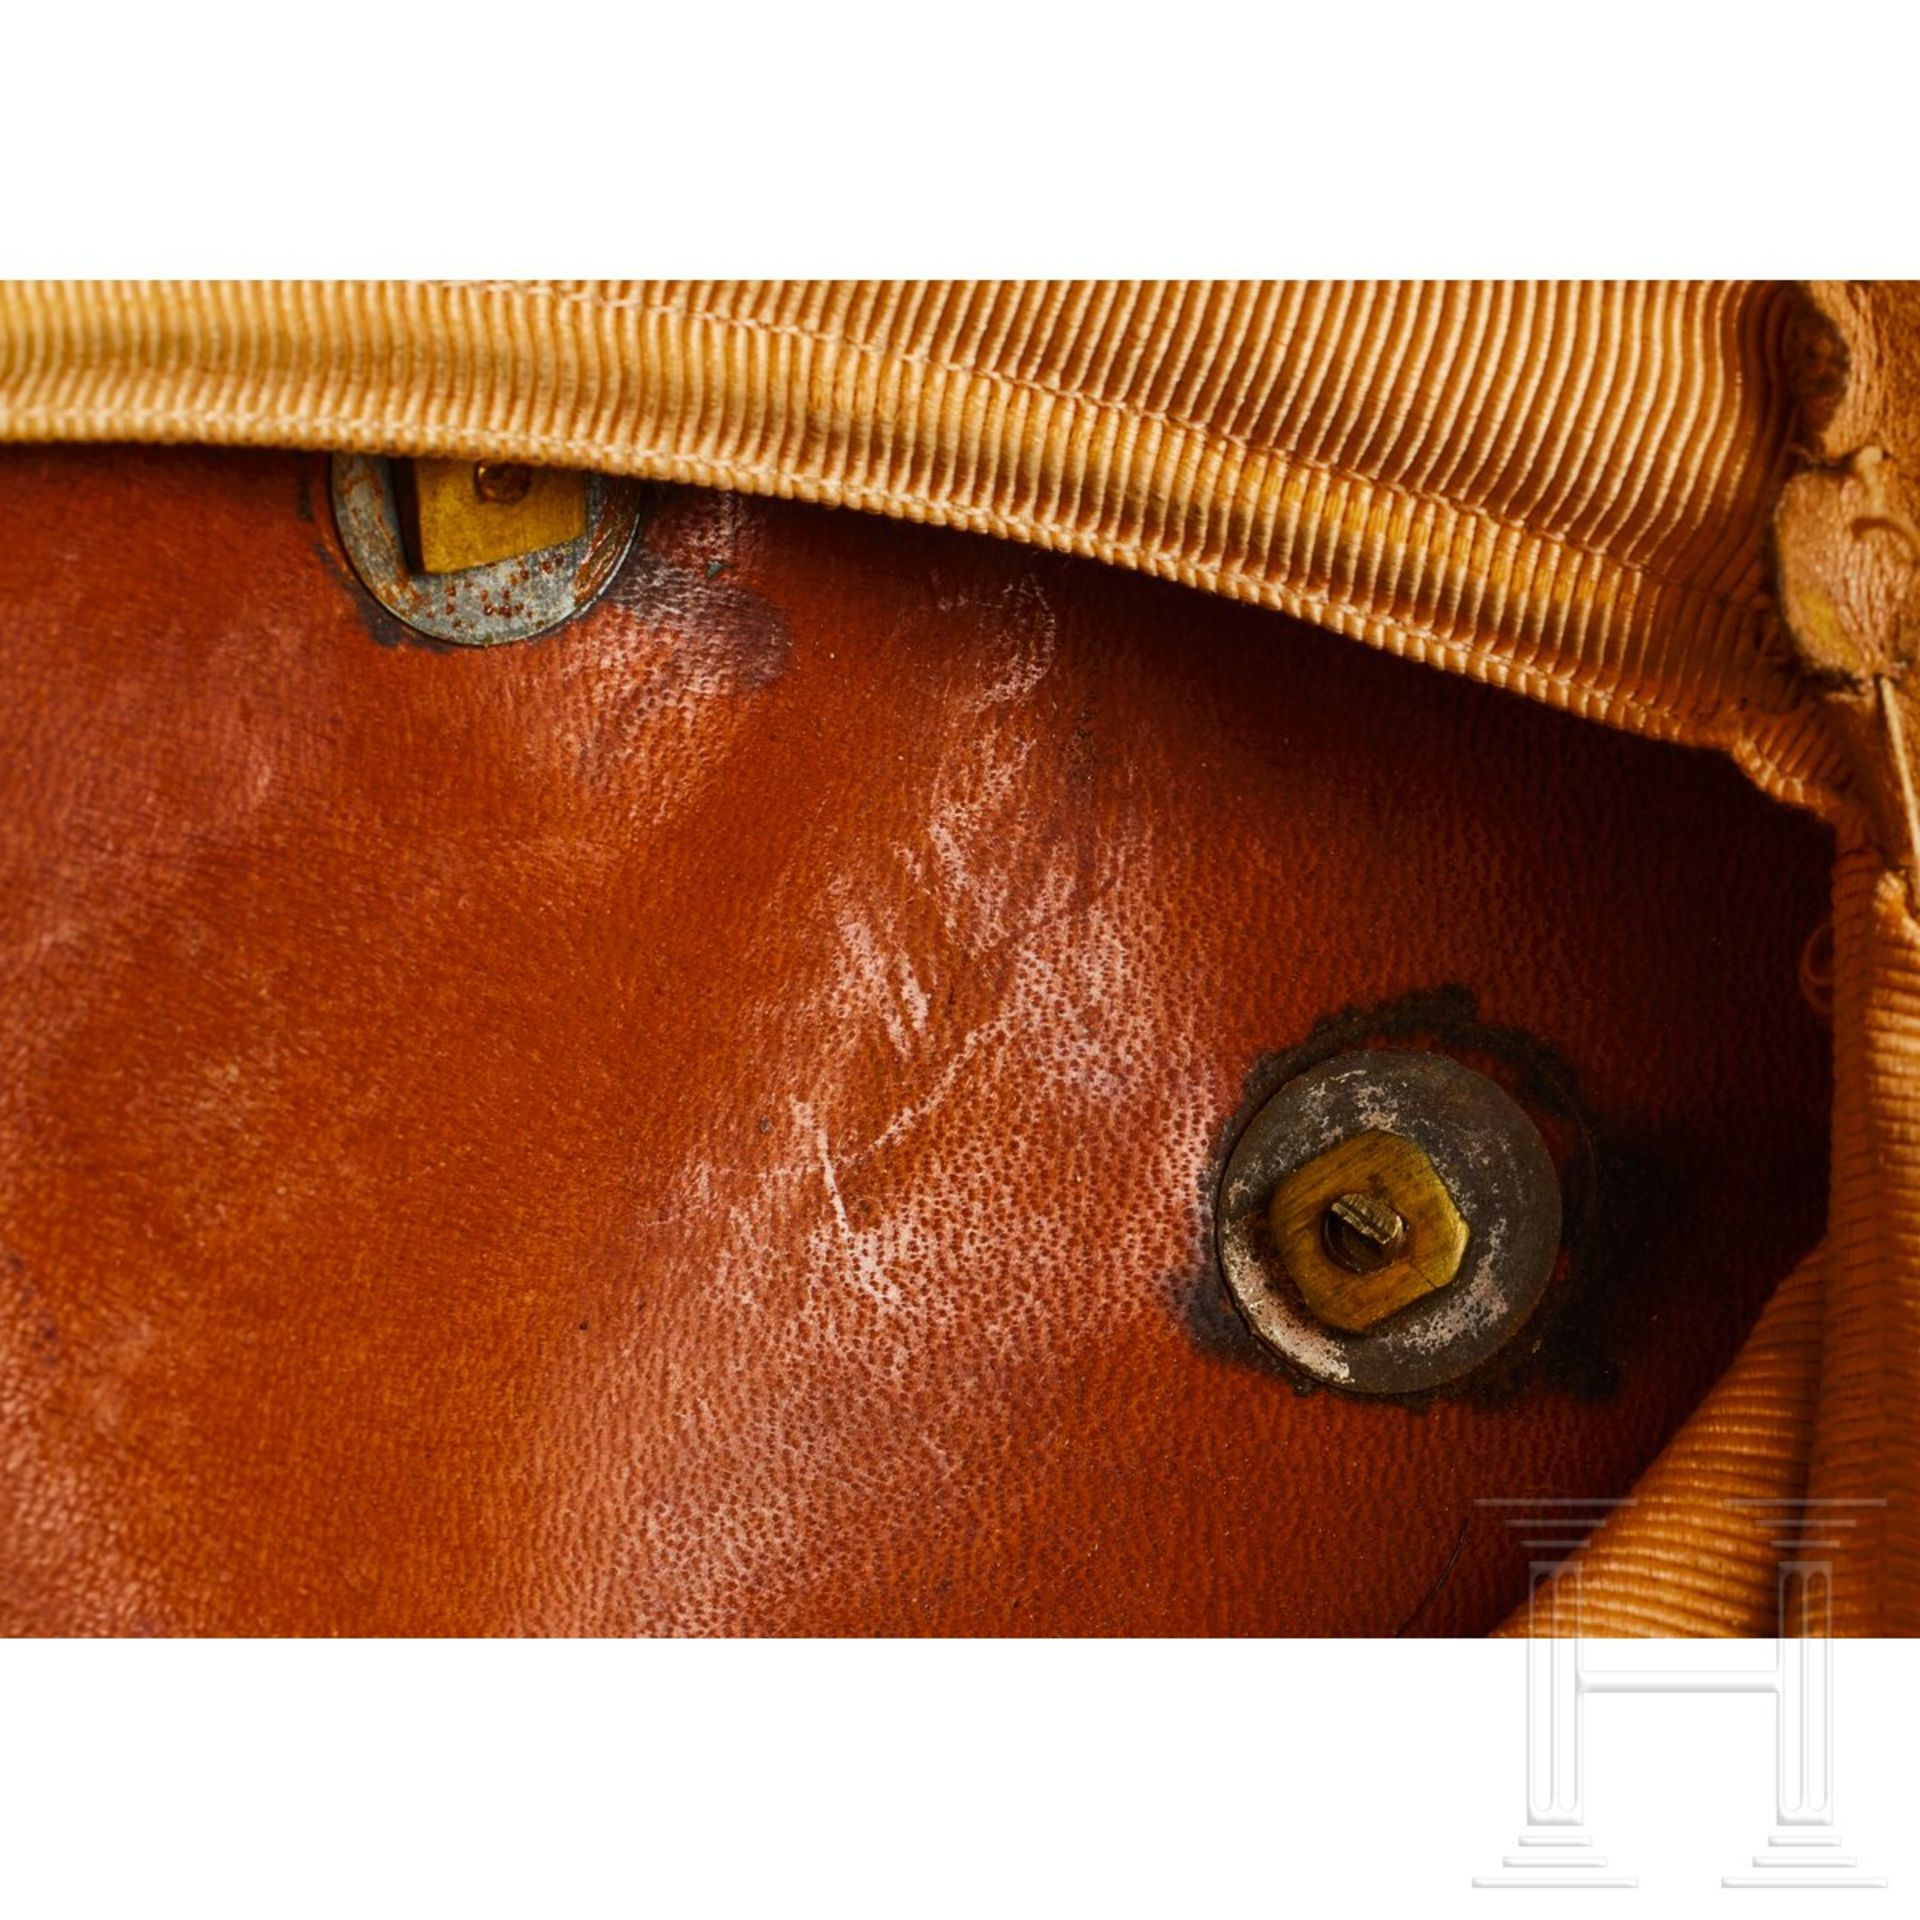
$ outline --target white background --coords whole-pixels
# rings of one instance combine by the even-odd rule
[[[0,0],[0,270],[10,274],[717,275],[1771,275],[1912,273],[1914,10],[1882,0],[1608,0],[1604,7],[1533,0],[1448,0],[1447,4],[1199,0],[1164,7],[1029,0],[792,0],[788,4],[365,0],[282,6],[203,0],[75,6]]]
[[[1637,1889],[1548,1893],[1472,1889],[1473,1876],[1497,1871],[1524,1824],[1524,1648],[1513,1644],[1244,1641],[1122,1643],[56,1645],[0,1653],[6,1732],[0,1751],[0,1908],[10,1915],[385,1916],[838,1916],[842,1920],[1382,1913],[1507,1919],[1601,1901],[1644,1916],[1723,1910],[1910,1913],[1919,1883],[1911,1726],[1920,1644],[1837,1645],[1838,1827],[1863,1871],[1892,1881],[1885,1892],[1723,1891],[1720,1876],[1745,1870],[1773,1824],[1771,1704],[1763,1699],[1606,1696],[1590,1702],[1587,1815],[1598,1845]]]

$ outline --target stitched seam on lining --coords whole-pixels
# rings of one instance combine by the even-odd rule
[[[438,281],[418,283],[450,291],[475,292],[499,299],[534,298],[595,311],[624,311],[724,330],[735,328],[767,338],[786,338],[886,365],[908,366],[969,381],[986,381],[1015,391],[1193,435],[1205,446],[1233,449],[1280,463],[1284,469],[1318,473],[1417,504],[1436,506],[1525,538],[1552,540],[1560,551],[1583,555],[1616,569],[1742,612],[1768,611],[1772,599],[1762,590],[1743,595],[1707,588],[1591,545],[1537,529],[1485,507],[1468,505],[1451,496],[1255,441],[1164,410],[1140,408],[1075,388],[1057,387],[998,369],[968,366],[914,352],[745,315],[719,314],[654,301],[609,299],[534,283]]]

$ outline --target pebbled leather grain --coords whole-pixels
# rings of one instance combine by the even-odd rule
[[[1624,737],[1181,588],[969,536],[712,493],[665,490],[613,595],[558,636],[482,654],[409,641],[350,583],[325,520],[324,462],[312,456],[95,448],[0,453],[0,1622],[16,1633],[1366,1633],[1483,1631],[1524,1592],[1524,1566],[1479,1497],[1624,1493],[1731,1357],[1771,1287],[1821,1233],[1828,1101],[1824,1037],[1796,989],[1799,947],[1826,911],[1830,836],[1756,795],[1719,758]],[[1250,1075],[1332,1013],[1452,986],[1571,1066],[1604,1149],[1600,1202],[1623,1256],[1593,1282],[1581,1328],[1606,1363],[1423,1409],[1297,1392],[1239,1332],[1210,1267],[1208,1189]]]

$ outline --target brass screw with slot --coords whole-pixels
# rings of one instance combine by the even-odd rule
[[[478,462],[472,467],[472,482],[475,494],[481,501],[504,505],[516,504],[524,499],[532,488],[533,470],[524,464],[512,463]]]
[[[1405,1243],[1408,1228],[1402,1215],[1375,1194],[1355,1190],[1338,1196],[1330,1203],[1323,1218],[1322,1235],[1327,1252],[1339,1264],[1356,1275],[1377,1272],[1395,1258]]]
[[[1385,1131],[1367,1130],[1341,1141],[1283,1178],[1275,1189],[1268,1215],[1274,1246],[1307,1307],[1322,1323],[1351,1333],[1366,1330],[1408,1305],[1454,1283],[1464,1262],[1469,1230],[1428,1154],[1413,1142]]]
[[[393,461],[395,501],[409,564],[418,572],[433,575],[452,573],[526,556],[578,539],[586,530],[585,476],[580,472],[536,467],[522,462],[422,459]]]

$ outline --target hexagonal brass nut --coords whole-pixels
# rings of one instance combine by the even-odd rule
[[[1351,1333],[1366,1330],[1408,1305],[1452,1284],[1462,1268],[1469,1238],[1468,1228],[1428,1155],[1415,1143],[1385,1131],[1369,1130],[1350,1136],[1281,1179],[1274,1193],[1268,1219],[1279,1256],[1310,1310],[1322,1323]],[[1355,1272],[1335,1258],[1327,1243],[1327,1219],[1335,1201],[1352,1194],[1362,1195],[1392,1210],[1405,1223],[1405,1234],[1382,1264],[1369,1272]]]

